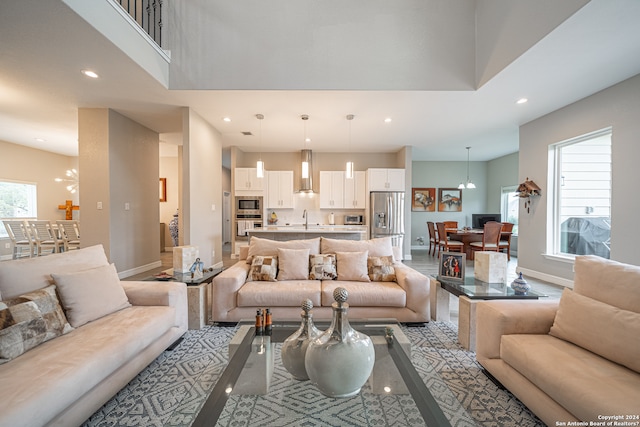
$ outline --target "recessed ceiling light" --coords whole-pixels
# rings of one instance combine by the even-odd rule
[[[42,138],[35,138],[36,141],[41,142],[46,142],[46,140]]]
[[[229,117],[225,117],[224,116],[223,121],[229,123],[227,122],[231,122],[231,119]]]
[[[97,78],[99,77],[97,73],[93,71],[89,70],[83,70],[81,71],[85,76],[93,78]]]
[[[384,119],[385,124],[386,123],[390,123],[392,120],[392,118],[388,117]]]
[[[526,98],[521,98],[516,101],[517,104],[523,104],[528,102],[528,99]]]
[[[305,142],[309,143],[310,141],[311,143],[311,138],[307,137],[306,139],[305,137]]]

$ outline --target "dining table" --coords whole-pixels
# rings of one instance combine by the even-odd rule
[[[465,253],[468,260],[474,260],[474,255],[470,245],[473,242],[480,242],[483,240],[484,230],[482,229],[447,229],[447,234],[451,240],[459,241],[463,243],[463,250]],[[512,233],[510,232],[502,232],[500,240],[507,240]]]

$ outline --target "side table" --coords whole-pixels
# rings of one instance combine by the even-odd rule
[[[202,328],[208,323],[212,316],[212,279],[222,272],[224,268],[219,268],[204,272],[202,278],[193,279],[190,273],[173,273],[173,269],[169,269],[165,271],[160,275],[150,277],[144,280],[168,281],[166,280],[181,282],[187,284],[188,312],[188,329],[195,330]]]

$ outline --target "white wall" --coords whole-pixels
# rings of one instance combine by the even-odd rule
[[[292,0],[278,2],[248,1],[239,6],[237,2],[191,0],[179,2],[164,2],[168,7],[168,48],[172,52],[170,86],[175,89],[380,89],[424,90],[433,89],[469,90],[475,87],[475,1],[411,0],[400,2],[361,0],[323,2]]]
[[[159,163],[159,135],[147,128],[110,109],[91,109],[81,108],[78,115],[79,129],[79,160],[82,190],[79,198],[83,209],[82,230],[82,246],[102,243],[110,260],[115,263],[120,275],[125,277],[160,265],[158,189]],[[102,202],[102,209],[98,209],[98,202]]]
[[[548,185],[548,145],[608,127],[612,125],[612,206],[611,259],[640,266],[640,254],[636,246],[640,236],[637,217],[640,210],[640,199],[636,196],[640,173],[638,162],[640,155],[640,145],[638,141],[640,128],[640,74],[625,81],[520,127],[519,181],[528,177],[536,182],[542,189],[542,196],[534,199],[530,213],[520,209],[518,258],[519,268],[528,273],[549,280],[556,278],[569,280],[573,278],[572,264],[547,259],[543,255],[547,248],[549,196]]]
[[[515,186],[519,184],[518,177],[519,164],[518,163],[518,153],[516,152],[487,162],[487,213],[501,213],[501,203],[502,187]]]
[[[183,112],[183,130],[181,191],[182,241],[184,245],[198,246],[200,257],[206,266],[211,266],[222,262],[222,194],[223,190],[222,149],[222,137],[220,133],[190,108],[184,107]]]

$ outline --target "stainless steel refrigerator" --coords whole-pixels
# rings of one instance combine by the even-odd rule
[[[391,236],[393,246],[403,247],[404,233],[404,209],[405,205],[404,202],[405,192],[370,192],[370,213],[371,217],[369,223],[371,227],[371,238]]]

